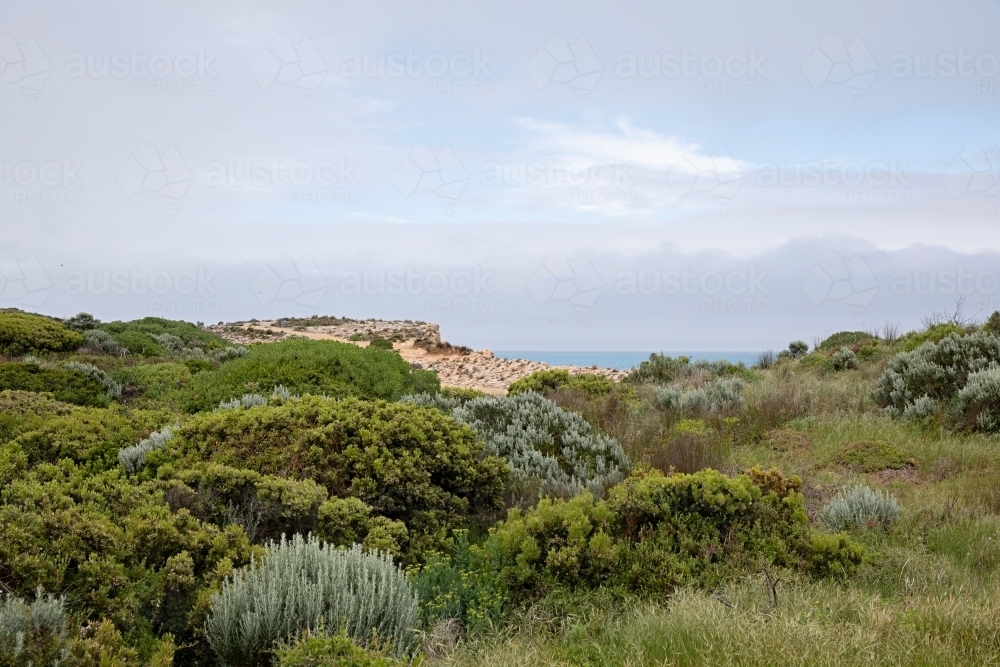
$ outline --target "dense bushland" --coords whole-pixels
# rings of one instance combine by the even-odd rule
[[[57,400],[78,405],[104,407],[111,403],[111,397],[108,393],[108,387],[101,380],[78,369],[40,364],[35,361],[23,362],[0,362],[0,390],[26,391],[52,394]]]
[[[1000,656],[995,600],[1000,597],[1000,457],[995,432],[1000,419],[999,314],[982,326],[945,321],[912,333],[840,332],[813,347],[798,340],[753,368],[654,355],[620,383],[553,370],[528,376],[503,397],[439,387],[433,373],[412,372],[395,352],[298,339],[241,349],[193,325],[156,319],[104,324],[83,314],[64,322],[28,315],[0,334],[13,342],[37,325],[55,342],[0,360],[0,449],[0,664],[122,665],[318,665],[719,663],[898,664],[918,653],[934,663],[989,664]]]
[[[338,398],[353,396],[369,399],[398,400],[403,394],[426,391],[436,391],[439,386],[435,373],[413,369],[397,354],[388,350],[361,348],[351,344],[328,341],[288,339],[277,343],[254,346],[246,356],[224,364],[216,370],[195,375],[188,384],[185,393],[185,406],[190,412],[213,409],[222,401],[238,398],[249,391],[270,391],[275,385],[282,385],[295,394],[314,394]]]
[[[203,461],[294,479],[316,481],[332,498],[359,500],[366,525],[382,517],[367,529],[381,528],[386,548],[412,561],[425,551],[442,546],[450,529],[469,526],[480,514],[498,511],[507,470],[503,460],[485,454],[473,431],[435,410],[410,404],[353,399],[334,400],[308,396],[278,404],[200,414],[180,426],[165,450],[147,455],[147,474],[167,475],[168,471]],[[328,507],[328,525],[321,520],[317,530],[342,531],[346,528],[336,525],[347,507]]]
[[[29,354],[70,352],[83,345],[84,339],[81,334],[67,328],[57,321],[50,318],[14,311],[0,311],[0,356],[14,357]]]

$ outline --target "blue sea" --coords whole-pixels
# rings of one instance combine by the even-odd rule
[[[610,368],[628,370],[649,358],[650,353],[630,351],[493,351],[496,357],[512,359],[522,359],[547,363],[553,365],[597,366],[603,368]],[[742,362],[749,367],[757,361],[758,352],[717,352],[665,351],[664,354],[672,357],[687,356],[693,361],[703,360],[712,361],[725,359],[732,363]]]

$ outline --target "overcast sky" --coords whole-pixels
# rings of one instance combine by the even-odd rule
[[[435,321],[452,341],[497,349],[655,350],[758,350],[842,330],[896,324],[905,330],[965,297],[965,315],[983,318],[1000,305],[1000,152],[1000,5],[996,2],[524,2],[130,2],[4,2],[0,13],[0,305],[68,316],[84,309],[105,320],[156,315],[208,322],[313,313]]]

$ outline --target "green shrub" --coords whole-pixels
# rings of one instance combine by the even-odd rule
[[[978,333],[962,336],[952,333],[937,342],[926,342],[914,351],[901,353],[892,359],[887,368],[877,381],[872,393],[874,400],[892,415],[901,416],[905,414],[914,415],[916,410],[922,415],[933,409],[925,400],[919,410],[914,404],[924,396],[931,401],[949,404],[966,384],[970,374],[988,368],[991,364],[1000,363],[1000,338]]]
[[[814,531],[811,535],[811,552],[807,562],[807,568],[813,574],[820,577],[835,576],[847,576],[863,562],[864,548],[854,541],[845,533],[828,534]]]
[[[674,358],[662,354],[652,353],[648,360],[641,362],[639,366],[632,369],[624,381],[630,384],[666,384],[679,379],[700,375],[706,379],[735,376],[749,380],[753,380],[755,376],[743,363],[733,364],[726,360],[709,361],[701,360],[691,363],[689,357],[681,356]]]
[[[913,351],[928,342],[936,343],[952,335],[960,337],[964,336],[970,332],[967,329],[954,323],[939,323],[927,327],[924,331],[916,332],[911,332],[902,337],[899,342],[899,346],[902,351]]]
[[[331,497],[359,499],[372,509],[372,515],[403,523],[408,531],[408,543],[403,545],[411,560],[425,551],[443,546],[449,528],[465,526],[481,513],[499,509],[506,472],[502,460],[484,455],[482,445],[476,441],[474,432],[436,410],[401,403],[367,402],[355,399],[331,400],[308,396],[284,404],[200,414],[179,427],[165,452],[156,452],[147,456],[147,466],[158,457],[190,462],[207,461],[295,479],[312,479],[324,487]]]
[[[13,441],[26,455],[30,466],[67,459],[92,472],[107,470],[117,467],[119,450],[134,443],[161,424],[167,418],[161,413],[146,411],[127,411],[114,407],[107,409],[75,407],[55,418],[47,419],[17,436]]]
[[[981,329],[984,333],[991,335],[1000,337],[1000,311],[994,311],[987,319],[982,326]]]
[[[662,354],[652,353],[648,360],[641,362],[639,366],[631,370],[625,381],[633,384],[646,383],[656,383],[660,384],[672,382],[680,376],[685,366],[689,365],[689,358],[684,356],[673,358]]]
[[[373,349],[388,350],[390,351],[394,349],[392,341],[378,336],[371,338],[368,347]]]
[[[101,322],[88,313],[82,312],[63,321],[63,325],[68,328],[81,333],[96,329],[100,326]]]
[[[794,359],[800,358],[809,352],[809,348],[808,344],[800,340],[789,342],[788,349],[789,355]]]
[[[488,395],[482,391],[470,388],[456,387],[441,387],[439,394],[445,398],[456,399],[461,402]]]
[[[68,415],[72,410],[72,406],[55,400],[46,395],[25,391],[0,390],[0,443],[13,439],[23,433],[37,428],[53,417]]]
[[[220,351],[232,345],[228,341],[213,333],[188,322],[152,317],[148,317],[127,322],[118,321],[101,324],[100,328],[114,336],[119,340],[126,338],[136,341],[143,340],[142,336],[147,336],[146,340],[155,340],[152,336],[161,336],[165,334],[178,338],[184,346],[199,347],[207,351],[215,349]],[[130,350],[139,354],[144,353],[129,346]]]
[[[822,513],[823,522],[828,527],[835,530],[856,527],[869,527],[886,526],[899,519],[901,511],[898,501],[887,493],[861,485],[857,485],[843,492],[823,508]]]
[[[510,604],[505,582],[494,564],[498,562],[497,539],[491,537],[483,546],[470,544],[467,531],[457,531],[452,539],[450,554],[432,554],[421,567],[410,569],[410,578],[420,603],[420,620],[422,628],[430,628],[440,621],[458,619],[467,632],[474,633],[497,628],[503,622]]]
[[[123,386],[125,394],[134,393],[153,403],[164,403],[173,407],[181,407],[173,404],[179,400],[179,392],[191,381],[192,373],[186,364],[171,362],[165,363],[139,363],[129,366],[121,366],[110,371],[109,376]]]
[[[297,394],[325,395],[338,398],[352,396],[373,399],[398,400],[403,394],[421,391],[436,391],[439,385],[435,374],[429,371],[411,371],[409,365],[398,354],[384,350],[363,348],[345,343],[296,339],[288,339],[282,342],[255,345],[246,356],[227,362],[214,371],[200,373],[193,378],[185,392],[188,411],[212,410],[220,403],[260,389],[267,390],[276,385],[282,385]]]
[[[128,474],[134,474],[144,467],[146,455],[153,451],[164,448],[173,431],[173,427],[166,427],[159,431],[151,433],[149,437],[142,439],[138,443],[121,448],[118,453],[118,459]]]
[[[51,393],[56,400],[67,403],[86,406],[108,406],[111,401],[104,384],[78,371],[62,367],[45,367],[34,363],[0,362],[0,390],[16,390],[43,393]]]
[[[607,500],[596,502],[588,492],[566,501],[543,499],[536,508],[525,513],[515,509],[494,531],[502,574],[517,598],[532,597],[553,584],[579,586],[619,585],[638,592],[662,593],[689,582],[711,583],[731,569],[758,569],[761,561],[813,570],[814,552],[802,499],[795,482],[778,484],[773,479],[777,473],[756,477],[767,481],[767,492],[761,490],[750,476],[729,477],[710,469],[696,473],[664,476],[654,471],[637,474],[609,491]]]
[[[851,349],[865,345],[875,340],[875,336],[866,332],[854,331],[844,331],[835,333],[830,336],[820,343],[816,350],[820,352],[830,354],[844,347]]]
[[[104,371],[92,364],[80,362],[67,362],[63,367],[71,371],[79,373],[103,386],[105,391],[110,398],[117,399],[121,397],[122,391],[122,386],[109,377]]]
[[[352,642],[344,630],[335,635],[315,635],[307,633],[293,644],[282,647],[275,651],[278,667],[393,667],[402,663],[382,654],[365,649]]]
[[[418,602],[403,572],[395,566],[388,555],[362,552],[359,545],[347,550],[325,545],[314,537],[307,540],[295,535],[293,539],[272,544],[262,562],[256,562],[225,581],[220,592],[213,598],[204,631],[212,647],[226,665],[266,665],[268,655],[278,644],[305,632],[318,633],[343,626],[348,637],[365,647],[387,645],[399,656],[412,648],[418,613]]]
[[[206,359],[190,358],[185,360],[184,364],[189,370],[192,375],[196,374],[200,372],[213,370],[215,366],[212,362]]]
[[[0,356],[14,357],[26,354],[72,352],[84,344],[84,337],[80,333],[68,329],[59,322],[49,318],[20,312],[0,311]]]
[[[837,463],[855,468],[867,473],[889,469],[901,469],[916,463],[891,443],[880,441],[860,441],[845,445],[837,457]]]
[[[113,341],[133,355],[144,357],[158,357],[163,356],[167,353],[162,347],[158,345],[153,337],[148,333],[126,329],[117,330],[112,328],[108,333]]]
[[[0,497],[0,561],[5,587],[23,598],[40,586],[64,594],[79,618],[106,619],[127,630],[134,645],[152,646],[155,634],[171,633],[193,653],[208,649],[198,639],[191,621],[200,599],[232,566],[247,563],[252,549],[242,530],[234,525],[224,529],[198,521],[185,510],[173,514],[163,500],[163,487],[151,482],[136,484],[124,479],[118,469],[92,474],[64,459],[56,465],[45,463],[24,469],[13,480],[5,481]]]
[[[167,481],[166,501],[174,512],[184,508],[198,519],[223,527],[233,524],[241,526],[251,541],[262,543],[278,539],[284,534],[309,533],[316,524],[318,510],[327,498],[327,491],[312,480],[295,480],[209,463],[174,472]]]
[[[521,500],[532,501],[538,494],[573,495],[583,488],[588,488],[597,495],[602,495],[605,488],[616,483],[630,471],[631,463],[617,442],[594,431],[579,414],[563,410],[550,401],[533,392],[509,396],[485,396],[468,401],[456,406],[457,400],[434,395],[407,396],[407,401],[451,411],[456,419],[471,426],[485,443],[487,453],[504,459],[510,467],[513,493]]]
[[[613,386],[613,382],[606,377],[599,375],[586,373],[577,375],[571,375],[565,369],[549,369],[535,372],[519,379],[510,384],[507,389],[509,395],[528,392],[534,392],[542,395],[561,389],[578,390],[591,395],[601,395],[609,393]]]

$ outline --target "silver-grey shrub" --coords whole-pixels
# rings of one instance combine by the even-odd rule
[[[970,374],[986,369],[993,364],[1000,363],[1000,339],[990,335],[979,332],[962,336],[953,333],[937,342],[927,342],[911,352],[902,353],[893,358],[873,389],[872,396],[891,415],[900,416],[919,399],[926,397],[936,402],[950,403],[965,385]]]
[[[166,333],[160,334],[151,334],[151,337],[165,350],[170,353],[175,354],[181,353],[188,349],[183,339],[175,335]]]
[[[857,369],[859,365],[858,359],[854,351],[847,347],[841,347],[830,357],[835,370]]]
[[[282,385],[275,385],[269,398],[260,394],[252,393],[245,394],[241,397],[232,399],[228,401],[221,401],[217,410],[231,410],[235,409],[256,407],[266,405],[272,400],[288,401],[289,400],[298,400],[299,396],[294,394]]]
[[[0,596],[0,664],[33,664],[42,659],[57,665],[67,657],[65,646],[67,635],[67,617],[64,598],[45,594],[40,586],[36,592],[36,598],[30,604],[13,595]]]
[[[901,508],[897,500],[890,494],[861,485],[856,485],[840,494],[822,509],[822,518],[825,525],[832,530],[840,530],[853,527],[867,527],[887,525],[899,519],[901,512]]]
[[[555,404],[532,391],[510,396],[484,396],[461,402],[457,399],[431,395],[407,396],[403,400],[448,411],[458,420],[471,426],[485,443],[484,453],[504,458],[511,469],[513,485],[518,488],[535,489],[538,494],[564,496],[573,495],[586,487],[599,498],[606,488],[615,484],[627,475],[631,468],[631,463],[621,447],[614,439],[596,432],[579,414],[561,409]]]
[[[128,474],[133,474],[142,469],[145,464],[146,456],[151,452],[165,447],[173,432],[174,427],[168,426],[156,432],[151,433],[149,437],[142,440],[136,444],[119,449],[118,458]]]
[[[1000,431],[1000,366],[993,364],[987,368],[969,374],[966,384],[958,393],[955,400],[955,406],[959,412],[974,422],[977,429],[988,432],[995,432]]]
[[[120,399],[122,392],[122,385],[114,381],[101,369],[89,363],[75,362],[67,362],[64,366],[66,369],[83,374],[87,378],[102,385],[106,393],[113,399]]]
[[[128,351],[126,347],[121,344],[105,331],[98,329],[90,329],[84,332],[85,348],[94,353],[121,357],[126,356]]]
[[[263,560],[239,571],[223,583],[221,591],[212,598],[205,628],[208,641],[223,663],[230,666],[263,664],[262,656],[278,644],[304,633],[336,633],[343,626],[351,639],[363,646],[388,644],[396,655],[404,654],[412,647],[418,616],[418,601],[404,572],[394,564],[390,556],[376,551],[365,553],[358,544],[348,549],[333,547],[313,537],[305,539],[297,535],[291,539],[271,544]]]
[[[268,399],[260,394],[252,393],[248,393],[239,398],[234,398],[228,401],[221,401],[217,409],[220,410],[230,410],[235,409],[256,407],[268,404]]]
[[[655,393],[657,405],[662,409],[676,412],[686,415],[702,415],[725,414],[740,409],[744,403],[742,393],[744,386],[743,381],[737,378],[722,378],[694,390],[686,391],[670,386],[659,386]]]
[[[233,359],[245,357],[249,352],[248,348],[244,347],[231,346],[219,351],[213,352],[212,357],[219,362],[224,362]]]

